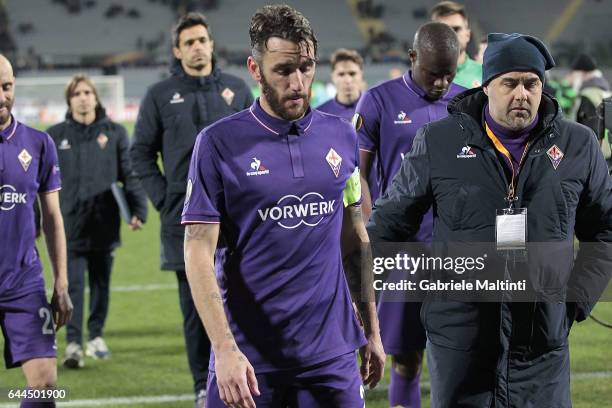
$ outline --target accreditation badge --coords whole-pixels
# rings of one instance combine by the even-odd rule
[[[527,208],[506,208],[496,210],[496,247],[498,251],[519,250],[526,250],[527,228]]]

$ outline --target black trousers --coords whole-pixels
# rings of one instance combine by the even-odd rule
[[[198,314],[192,298],[190,288],[186,276],[185,271],[180,270],[176,272],[178,283],[180,305],[183,317],[183,328],[187,352],[189,366],[193,376],[195,393],[206,388],[211,345],[201,320]]]
[[[90,290],[89,315],[87,323],[88,329],[88,339],[90,340],[103,335],[103,330],[108,312],[110,280],[113,258],[112,251],[90,251],[86,252],[68,251],[68,270],[69,294],[74,307],[72,319],[67,326],[67,341],[82,344],[82,332],[84,305],[85,279],[85,271],[88,271],[88,281]]]

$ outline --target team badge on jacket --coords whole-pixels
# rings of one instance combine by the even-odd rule
[[[229,107],[233,101],[235,94],[231,89],[227,88],[225,88],[221,94],[221,95]]]
[[[339,173],[341,165],[342,159],[333,148],[330,148],[330,149],[326,156],[326,160],[330,166],[336,178],[339,176]]]
[[[104,149],[106,146],[108,142],[108,138],[104,133],[100,133],[96,139],[101,149]]]
[[[26,173],[32,160],[32,157],[26,149],[23,149],[18,156],[18,158],[25,172],[26,170]]]
[[[552,146],[552,147],[548,149],[547,154],[550,159],[554,169],[556,170],[564,156],[563,152],[555,145]]]

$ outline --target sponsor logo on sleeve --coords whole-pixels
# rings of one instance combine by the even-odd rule
[[[314,192],[310,192],[300,196],[289,194],[280,198],[274,206],[257,210],[260,218],[263,222],[270,220],[275,221],[281,227],[287,229],[294,229],[302,225],[309,227],[315,227],[327,216],[334,213],[336,206],[336,200],[327,200],[320,193]]]
[[[352,124],[356,131],[360,130],[360,129],[363,125],[363,118],[359,113],[355,113],[353,116],[352,120]]]

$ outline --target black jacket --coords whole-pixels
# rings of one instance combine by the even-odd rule
[[[569,364],[564,353],[555,356],[562,369],[554,363],[534,365],[538,357],[567,346],[569,329],[574,319],[584,320],[608,283],[612,267],[612,182],[594,134],[588,128],[562,119],[556,100],[544,94],[539,109],[539,121],[518,179],[516,207],[527,207],[528,242],[553,244],[555,253],[543,254],[530,250],[529,268],[535,268],[537,277],[555,277],[549,281],[536,281],[534,289],[539,298],[575,298],[582,301],[574,303],[557,302],[513,303],[424,302],[421,316],[429,341],[440,349],[458,351],[444,356],[440,370],[452,370],[439,378],[435,407],[452,406],[460,400],[471,406],[527,406],[522,397],[541,402],[532,406],[568,407]],[[509,173],[484,131],[481,113],[488,99],[481,88],[465,91],[453,99],[448,108],[450,116],[420,128],[412,148],[386,194],[377,201],[367,230],[373,242],[400,242],[408,240],[416,233],[424,213],[433,205],[434,220],[433,241],[437,243],[477,242],[482,243],[495,242],[495,215],[497,209],[507,208],[506,196],[510,178]],[[547,153],[554,144],[565,154],[555,170]],[[594,246],[582,245],[574,262],[573,245],[574,232],[580,241]],[[465,146],[471,147],[474,158],[458,158]],[[457,366],[468,371],[464,377],[451,373]],[[515,272],[516,265],[501,264],[502,271]],[[515,390],[524,390],[512,396],[507,392],[513,382]],[[493,356],[488,367],[483,354]],[[521,365],[532,367],[530,372],[520,369]],[[560,375],[567,372],[567,384]]]
[[[253,100],[250,90],[242,79],[223,73],[215,67],[210,75],[205,77],[194,77],[186,74],[179,63],[175,62],[171,70],[172,76],[150,87],[142,102],[135,128],[133,142],[130,150],[133,166],[149,198],[160,213],[161,223],[161,268],[169,270],[184,270],[183,249],[184,228],[180,224],[180,220],[186,188],[189,163],[197,134],[205,127],[224,117],[249,107]],[[162,154],[163,174],[158,163],[158,154]]]
[[[60,205],[64,220],[68,249],[74,251],[111,250],[120,245],[120,219],[118,207],[111,190],[111,183],[118,181],[122,183],[131,212],[144,222],[147,216],[147,207],[146,196],[132,170],[129,158],[129,143],[127,133],[124,127],[111,121],[105,114],[104,109],[98,109],[95,121],[88,126],[74,121],[69,114],[65,121],[51,127],[47,131],[53,139],[57,148],[62,180],[62,189],[60,193]]]

